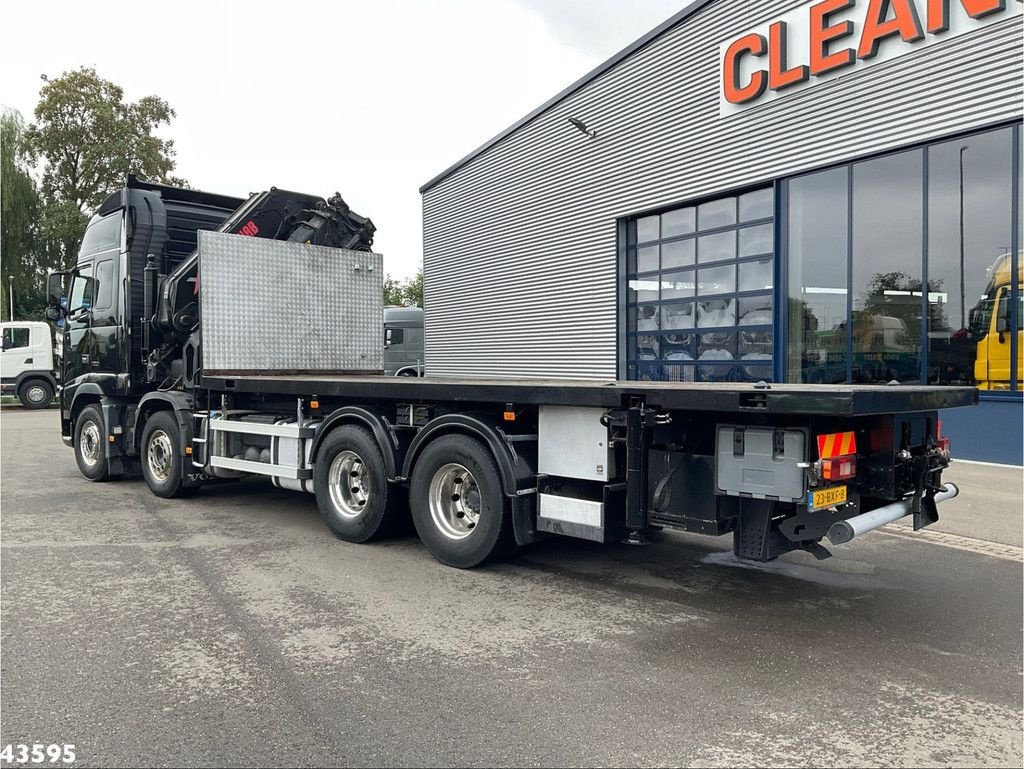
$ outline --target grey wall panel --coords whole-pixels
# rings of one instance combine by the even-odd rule
[[[423,193],[427,372],[432,376],[577,377],[611,378],[616,374],[617,279],[616,222],[620,217],[762,183],[799,172],[1019,118],[1022,112],[1022,37],[1019,17],[925,48],[728,117],[719,117],[719,44],[802,3],[723,0],[711,4],[518,129]],[[599,132],[596,140],[587,139],[565,121],[572,115]]]

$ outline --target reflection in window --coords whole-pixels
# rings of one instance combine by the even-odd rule
[[[853,249],[852,380],[859,383],[884,383],[890,381],[920,381],[921,280],[923,209],[922,203],[923,151],[913,150],[853,165],[853,221],[852,244]]]
[[[3,349],[6,350],[28,347],[30,343],[30,329],[26,327],[9,327],[3,329]]]
[[[698,230],[703,231],[734,225],[737,220],[737,203],[735,198],[730,197],[713,201],[700,205],[697,210]]]
[[[667,270],[681,267],[692,266],[695,262],[695,241],[691,238],[683,240],[666,242],[662,247],[662,263],[661,268]]]
[[[736,255],[736,232],[731,230],[726,232],[703,236],[698,239],[698,260],[703,263],[734,259]]]
[[[655,216],[647,216],[627,222],[627,288],[626,335],[627,375],[654,381],[750,381],[771,380],[774,266],[774,189],[767,189],[678,208]],[[737,327],[745,329],[743,353],[738,352]],[[755,356],[739,365],[743,355]]]
[[[848,193],[849,168],[845,167],[799,177],[787,183],[789,216],[787,221],[789,288],[789,338],[787,368],[789,380],[795,382],[845,382],[847,378],[847,335]]]
[[[928,147],[929,177],[928,294],[927,374],[929,384],[976,385],[984,389],[1009,389],[1010,334],[1004,333],[1001,344],[993,310],[999,299],[1008,297],[1012,271],[1011,257],[1013,174],[1012,163],[1007,162],[1012,155],[1013,129],[1007,128]],[[963,207],[959,206],[963,190]]]
[[[1013,275],[1013,204],[1021,173],[1012,163],[1014,136],[1021,130],[1010,126],[793,179],[787,182],[789,215],[785,233],[788,246],[788,379],[799,382],[920,382],[923,374],[931,384],[976,385],[983,389],[1012,389],[1022,361],[1011,362],[1013,333],[1024,343],[1020,330],[1012,328],[1012,312],[999,326],[997,306],[1021,283],[1022,274]],[[852,288],[847,286],[847,273],[853,276]],[[927,221],[927,242],[921,237]]]
[[[723,266],[710,268],[703,268],[698,272],[697,293],[703,296],[736,292],[736,266],[731,264]]]
[[[695,233],[696,227],[696,209],[692,207],[689,207],[670,212],[662,215],[662,237],[667,238]]]

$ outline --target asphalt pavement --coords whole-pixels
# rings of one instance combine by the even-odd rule
[[[82,478],[59,436],[57,413],[4,409],[0,417],[0,743],[74,743],[79,766],[758,765],[817,766],[1022,766],[1022,470],[957,463],[948,477],[961,483],[962,496],[942,506],[943,521],[921,535],[895,525],[848,544],[822,563],[801,552],[767,565],[740,563],[731,556],[731,540],[670,533],[643,549],[556,539],[523,550],[506,563],[464,573],[435,563],[413,536],[363,547],[335,540],[320,520],[312,498],[255,481],[204,490],[192,500],[158,500],[139,479],[93,485]]]

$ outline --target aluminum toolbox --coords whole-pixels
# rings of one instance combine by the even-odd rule
[[[383,372],[383,290],[382,257],[378,254],[205,231],[199,233],[199,274],[204,374],[215,376],[258,374],[374,374]]]
[[[757,427],[719,426],[717,430],[715,464],[716,491],[720,494],[775,500],[798,501],[803,499],[805,486],[805,473],[801,463],[806,462],[808,435],[804,429],[778,429]]]

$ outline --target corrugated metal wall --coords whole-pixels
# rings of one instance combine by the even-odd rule
[[[616,222],[620,217],[753,184],[853,158],[1020,117],[1022,100],[1020,16],[723,119],[718,114],[719,43],[801,3],[789,1],[720,0],[700,11],[501,141],[423,194],[427,373],[432,376],[569,377],[615,378],[617,359],[617,285]],[[565,121],[572,115],[598,131],[598,139],[588,140]]]

